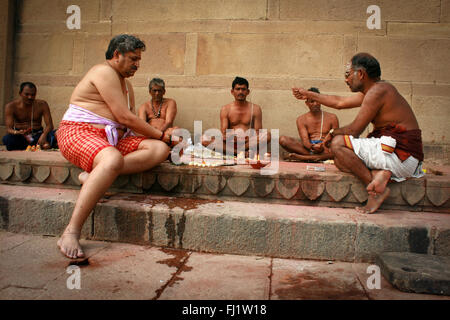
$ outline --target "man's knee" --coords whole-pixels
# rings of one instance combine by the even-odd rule
[[[344,136],[342,135],[338,135],[334,137],[333,137],[330,148],[333,153],[336,153],[336,150],[342,147],[346,147],[345,146]]]
[[[288,143],[289,138],[287,136],[281,135],[283,136],[280,136],[279,140],[279,144],[283,147],[285,147]]]
[[[139,149],[143,149],[150,150],[154,156],[161,157],[161,158],[166,159],[170,153],[170,149],[168,145],[162,141],[151,139],[146,139],[141,142],[139,146]]]
[[[109,171],[115,172],[119,172],[122,170],[124,163],[124,159],[122,155],[116,148],[112,147],[107,147],[100,151],[96,157],[94,161],[94,166],[101,164],[102,164],[103,167]]]

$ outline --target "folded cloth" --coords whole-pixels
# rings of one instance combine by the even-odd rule
[[[105,125],[105,130],[108,142],[112,145],[116,146],[118,142],[118,134],[117,129],[122,129],[126,131],[122,138],[129,136],[136,136],[131,130],[120,124],[114,121],[100,116],[83,108],[73,104],[70,104],[68,109],[64,115],[62,120],[67,121],[79,122],[83,122],[93,124],[100,124]]]
[[[383,142],[393,142],[385,136],[378,138],[373,137],[369,138],[355,138],[352,136],[345,135],[344,139],[346,146],[353,150],[356,155],[360,158],[369,169],[374,169],[387,170],[392,172],[392,176],[391,179],[399,182],[405,180],[410,177],[419,178],[425,174],[422,170],[422,162],[411,155],[403,161],[399,158],[395,152],[390,152],[386,150],[386,147],[383,147]]]
[[[379,138],[382,136],[387,136],[391,137],[396,140],[396,145],[394,151],[400,159],[400,160],[404,161],[410,156],[412,156],[420,161],[424,160],[423,148],[420,129],[406,130],[404,127],[397,124],[391,124],[384,127],[374,129],[367,137],[368,138],[374,137],[375,138]]]

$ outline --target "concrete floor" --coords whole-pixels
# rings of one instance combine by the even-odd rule
[[[409,293],[402,292],[394,288],[384,279],[380,278],[380,289],[369,289],[372,274],[366,271],[371,264],[270,258],[266,257],[201,253],[197,252],[136,245],[129,244],[81,240],[88,259],[75,266],[57,250],[56,237],[19,234],[0,231],[0,300],[44,299],[97,300],[134,299],[139,300],[299,300],[303,299],[362,300],[372,299],[377,300],[450,300],[450,297]]]

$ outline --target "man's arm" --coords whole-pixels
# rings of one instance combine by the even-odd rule
[[[381,88],[374,88],[365,95],[364,100],[358,113],[354,121],[350,124],[344,127],[333,130],[333,136],[340,135],[351,135],[357,137],[362,133],[367,126],[376,116],[382,106],[384,102],[384,97],[385,91]]]
[[[226,140],[226,130],[227,130],[229,125],[228,116],[228,110],[227,106],[223,106],[221,109],[220,114],[220,119],[222,136],[224,141]]]
[[[40,145],[44,145],[47,141],[47,136],[53,129],[54,128],[50,110],[47,102],[42,100],[41,104],[45,126],[43,132],[39,138],[37,143]]]
[[[14,107],[13,103],[8,103],[5,108],[5,123],[7,130],[8,133],[11,134],[18,134],[18,131],[14,129]]]
[[[360,107],[362,102],[365,96],[361,93],[347,97],[333,95],[329,95],[321,94],[303,89],[304,88],[293,88],[293,93],[296,98],[302,100],[311,99],[316,101],[328,107],[336,109],[344,109]]]
[[[144,103],[139,107],[138,112],[138,117],[143,120],[146,121],[147,121],[147,117],[146,110],[145,105],[146,107],[146,103]]]
[[[173,127],[173,123],[175,119],[177,111],[177,106],[175,100],[170,99],[168,102],[168,104],[166,112],[165,123],[163,126],[163,130],[165,130],[170,127]]]
[[[300,138],[301,138],[303,146],[307,149],[310,150],[312,146],[311,142],[310,144],[309,134],[306,127],[305,122],[306,119],[303,116],[299,116],[297,120],[297,126]]]
[[[254,114],[253,112],[254,119],[249,120],[252,122],[253,120],[254,127],[253,127],[255,130],[257,135],[259,132],[259,130],[263,128],[262,119],[262,111],[260,106],[256,105],[254,105]]]

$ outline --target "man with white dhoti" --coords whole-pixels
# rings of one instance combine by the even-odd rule
[[[328,139],[328,143],[332,137],[331,149],[335,156],[335,165],[342,171],[352,173],[358,177],[367,187],[369,195],[367,204],[361,208],[355,208],[361,213],[374,213],[388,196],[391,190],[386,186],[390,180],[401,181],[411,177],[419,178],[424,175],[421,167],[424,156],[421,135],[417,120],[409,104],[399,93],[393,85],[380,80],[381,70],[378,61],[368,53],[358,53],[353,57],[348,65],[345,76],[345,82],[353,92],[359,92],[354,96],[345,98],[334,96],[320,95],[308,92],[301,88],[294,88],[294,95],[300,99],[310,98],[330,107],[338,109],[352,108],[360,106],[359,112],[352,123],[344,127],[331,130]],[[365,138],[358,138],[371,121],[375,129]]]

